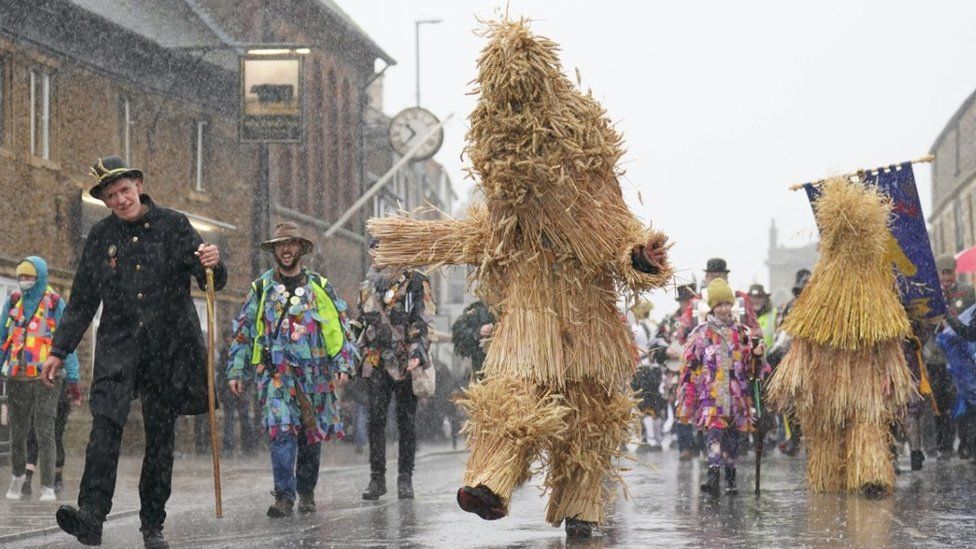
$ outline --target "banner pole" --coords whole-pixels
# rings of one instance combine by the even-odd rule
[[[848,178],[869,172],[875,172],[900,165],[900,164],[895,164],[877,167],[869,170],[860,170],[846,174],[843,174],[835,177],[846,177]],[[789,190],[794,191],[800,190],[807,184],[818,186],[828,180],[826,178],[808,183],[794,184],[789,187]],[[911,161],[911,164],[925,163],[932,162],[935,157],[930,154]]]

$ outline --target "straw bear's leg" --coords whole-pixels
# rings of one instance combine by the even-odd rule
[[[551,440],[562,436],[566,428],[564,421],[566,410],[561,401],[533,383],[506,376],[494,376],[471,386],[460,403],[466,411],[469,418],[465,426],[470,452],[462,488],[458,494],[458,504],[465,510],[487,519],[499,518],[507,513],[511,496],[515,488],[532,477],[528,467],[538,456],[540,449],[549,445]]]
[[[894,486],[895,475],[891,454],[891,435],[889,427],[883,424],[863,422],[851,419],[847,431],[846,453],[847,491],[863,491],[881,493],[890,491]]]
[[[550,447],[546,485],[551,491],[547,508],[546,521],[557,527],[565,518],[574,518],[588,522],[600,524],[605,522],[604,506],[614,492],[609,481],[617,475],[612,458],[619,454],[620,445],[628,439],[633,425],[633,401],[619,391],[602,389],[598,382],[571,383],[564,394],[569,410],[566,420],[568,428],[565,440]]]
[[[807,476],[808,486],[815,492],[831,492],[844,491],[846,487],[846,453],[845,449],[846,437],[844,430],[840,426],[831,425],[823,426],[810,421],[810,428],[804,427],[804,443],[807,447]]]

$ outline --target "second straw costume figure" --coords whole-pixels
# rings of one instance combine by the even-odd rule
[[[497,509],[474,511],[487,520],[506,515],[513,490],[531,477],[530,464],[539,459],[546,469],[545,487],[550,491],[546,520],[557,527],[565,519],[598,523],[604,522],[604,504],[613,487],[606,480],[616,474],[612,459],[632,426],[634,403],[624,389],[635,368],[628,326],[619,320],[616,305],[621,288],[637,292],[664,286],[672,272],[665,259],[652,275],[635,269],[631,250],[652,241],[664,246],[667,238],[644,225],[627,209],[619,185],[617,163],[622,154],[621,139],[596,101],[579,90],[562,72],[556,43],[532,34],[523,20],[491,23],[485,34],[489,41],[478,62],[478,103],[470,118],[467,152],[486,200],[462,220],[422,221],[399,218],[371,219],[368,228],[379,240],[377,263],[412,266],[450,264],[473,264],[477,293],[498,316],[486,359],[483,380],[470,386],[461,403],[469,418],[466,428],[471,452],[458,501],[467,492],[498,499]]]
[[[816,492],[857,491],[873,494],[888,492],[894,486],[894,471],[890,451],[891,425],[910,400],[914,384],[901,347],[902,340],[910,334],[909,319],[898,297],[890,252],[896,244],[889,230],[890,203],[874,189],[839,178],[826,181],[814,208],[821,234],[820,257],[810,280],[782,328],[793,336],[793,345],[770,381],[769,394],[774,403],[783,410],[793,410],[803,430],[808,449],[807,481],[810,488]]]

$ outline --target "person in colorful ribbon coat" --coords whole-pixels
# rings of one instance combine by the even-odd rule
[[[28,435],[33,423],[41,482],[40,501],[55,501],[56,436],[55,429],[58,405],[62,389],[62,380],[59,376],[51,389],[40,382],[41,367],[50,353],[54,334],[61,320],[66,303],[48,284],[47,264],[41,257],[31,256],[23,260],[16,268],[20,290],[10,295],[4,304],[0,318],[0,374],[6,380],[10,407],[11,457],[12,479],[6,498],[20,500],[25,482],[29,482],[27,466],[28,458]],[[76,402],[80,401],[78,382],[79,364],[73,352],[66,357],[66,375],[69,393]]]
[[[728,494],[736,494],[736,464],[740,446],[739,433],[754,431],[753,400],[750,390],[750,382],[757,376],[762,377],[771,372],[763,357],[765,351],[760,338],[754,343],[750,338],[749,330],[735,319],[731,309],[736,296],[724,279],[712,280],[708,287],[708,304],[710,311],[706,321],[695,328],[688,337],[684,352],[684,363],[680,376],[678,416],[683,422],[696,424],[706,435],[708,473],[706,482],[700,486],[703,492],[715,495],[719,494],[720,468],[724,467]]]
[[[276,266],[254,281],[236,324],[227,365],[228,388],[236,395],[242,394],[245,380],[254,379],[263,416],[262,423],[272,440],[271,455],[275,502],[267,511],[268,517],[277,518],[292,515],[297,492],[299,513],[315,512],[314,490],[317,484],[322,441],[344,437],[335,387],[347,381],[353,370],[357,354],[346,316],[347,304],[340,299],[327,279],[302,265],[301,258],[313,250],[313,242],[302,236],[296,223],[278,223],[273,238],[261,244],[264,250],[273,252]]]

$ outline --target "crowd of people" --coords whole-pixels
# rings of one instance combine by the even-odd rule
[[[82,256],[69,303],[48,285],[45,260],[28,256],[16,267],[20,288],[7,299],[0,322],[2,373],[10,405],[12,476],[6,498],[18,501],[32,496],[32,476],[40,476],[39,501],[55,501],[63,486],[64,449],[62,439],[70,406],[82,403],[76,348],[100,303],[103,307],[88,404],[93,416],[77,507],[63,505],[56,514],[60,527],[86,544],[98,544],[112,502],[122,434],[132,398],[141,398],[146,445],[140,489],[142,531],[147,547],[167,547],[162,531],[173,468],[176,417],[206,411],[206,380],[200,375],[205,349],[188,285],[192,278],[203,288],[205,270],[213,270],[217,290],[227,281],[217,247],[204,243],[181,214],[156,205],[143,191],[142,173],[113,156],[95,163],[93,196],[103,199],[113,214],[93,228]],[[435,306],[428,278],[422,270],[373,264],[362,284],[354,312],[326,278],[301,262],[314,246],[295,223],[283,222],[262,246],[274,259],[274,266],[252,282],[238,318],[224,335],[218,379],[223,396],[224,450],[258,453],[263,430],[270,461],[274,500],[266,512],[272,518],[314,512],[322,442],[347,435],[360,452],[368,446],[370,477],[361,498],[374,501],[387,494],[386,450],[392,404],[398,451],[396,494],[399,499],[414,499],[412,478],[418,433],[418,402],[426,402],[436,431],[446,417],[455,443],[462,416],[452,402],[469,381],[479,379],[495,332],[495,313],[481,300],[469,305],[451,327],[454,352],[472,364],[467,379],[442,378],[435,386],[430,341]],[[791,300],[777,307],[760,283],[738,292],[730,285],[727,261],[715,257],[706,263],[702,287],[687,283],[676,288],[677,309],[656,323],[650,302],[640,299],[629,309],[636,367],[630,383],[642,418],[637,453],[677,450],[683,463],[701,456],[705,470],[701,493],[719,496],[723,475],[726,494],[737,494],[737,460],[757,442],[778,446],[782,454],[797,456],[802,446],[802,426],[790,415],[771,410],[763,403],[763,384],[790,349],[791,337],[781,328],[812,276],[808,269],[797,271]],[[938,341],[948,334],[963,342],[976,342],[976,323],[970,310],[976,301],[973,287],[958,282],[954,258],[942,255],[936,262],[948,313],[939,327],[915,321],[902,346],[917,389],[900,421],[890,425],[896,440],[908,444],[911,470],[920,470],[926,457],[976,459],[976,377],[954,366],[951,349]],[[205,423],[196,422],[198,447],[205,448]],[[371,258],[379,241],[370,240]]]
[[[677,308],[657,322],[651,319],[652,303],[641,299],[629,309],[629,319],[638,353],[638,367],[631,385],[637,395],[642,421],[636,453],[655,452],[670,448],[679,452],[679,461],[688,462],[701,454],[708,467],[707,481],[701,487],[704,493],[718,494],[719,468],[724,467],[728,493],[735,493],[735,461],[739,454],[752,448],[758,436],[787,456],[798,456],[802,447],[802,427],[791,414],[766,409],[763,399],[763,382],[789,350],[791,337],[781,327],[812,275],[809,269],[797,271],[790,301],[776,306],[762,284],[752,284],[747,291],[732,291],[726,282],[730,271],[721,257],[708,260],[700,292],[695,283],[680,285],[676,291]],[[948,329],[967,341],[976,341],[976,320],[961,314],[976,303],[973,286],[959,282],[954,257],[945,254],[935,260],[948,311],[944,321],[936,327],[919,321],[912,322],[912,335],[902,342],[907,362],[918,387],[901,420],[891,426],[897,444],[892,447],[892,458],[895,462],[907,444],[910,471],[920,471],[926,458],[976,460],[976,406],[963,372],[953,370],[936,337]]]

